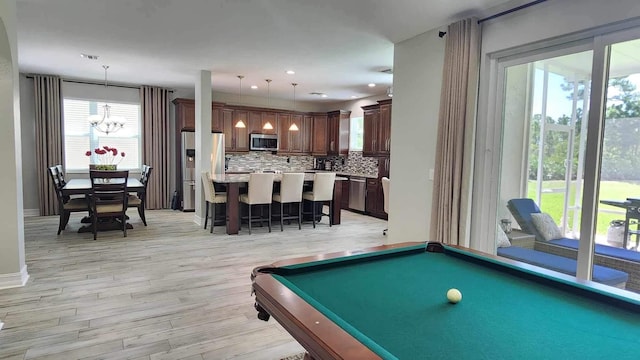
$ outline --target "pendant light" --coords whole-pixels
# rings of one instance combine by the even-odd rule
[[[299,84],[295,83],[290,84],[293,86],[293,99],[294,103],[293,108],[294,112],[296,109],[296,86]],[[292,122],[291,127],[290,125],[289,131],[299,131],[299,129],[295,122]],[[293,117],[292,118],[293,120]]]
[[[273,81],[270,79],[266,79],[265,81],[267,82],[268,98],[268,108],[270,108],[270,83]],[[266,130],[273,130],[273,125],[268,121],[263,125],[263,129]]]
[[[237,77],[239,80],[239,103],[241,106],[242,102],[242,79],[245,77],[242,75],[237,75]],[[236,128],[246,128],[246,124],[241,120],[239,120],[235,125]]]

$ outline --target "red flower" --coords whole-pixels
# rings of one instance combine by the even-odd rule
[[[95,157],[92,159],[97,163],[103,165],[116,165],[122,161],[125,156],[124,152],[119,153],[117,149],[113,147],[105,146],[100,147],[96,148],[92,151],[88,151],[84,154],[87,156],[91,156],[95,153]]]

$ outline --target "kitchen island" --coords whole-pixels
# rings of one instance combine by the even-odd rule
[[[215,184],[222,184],[226,186],[227,199],[226,208],[227,219],[226,222],[226,233],[231,235],[238,234],[240,226],[239,197],[241,185],[247,185],[249,180],[250,174],[214,174],[210,177]],[[333,216],[332,225],[339,225],[341,221],[341,216],[340,212],[341,208],[342,186],[334,186],[333,194],[332,209]],[[314,173],[305,173],[305,184],[313,183],[314,177]],[[282,174],[274,174],[274,182],[280,182],[282,178]],[[343,181],[348,179],[342,177],[336,176],[336,181]]]

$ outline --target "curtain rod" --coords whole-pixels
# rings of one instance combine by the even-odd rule
[[[478,24],[487,21],[506,15],[535,5],[544,2],[548,0],[535,0],[513,8],[498,13],[482,19],[478,20]]]
[[[99,85],[104,86],[104,83],[102,83],[87,81],[76,80],[62,79],[63,82],[82,84],[95,85]],[[109,83],[107,87],[116,87],[134,89],[140,89],[141,86],[123,85],[113,84]],[[33,79],[35,77],[32,75],[26,75],[27,78],[29,78]],[[175,91],[169,89],[168,91],[172,93]]]

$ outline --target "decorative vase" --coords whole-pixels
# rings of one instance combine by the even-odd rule
[[[117,165],[113,164],[101,164],[99,165],[95,165],[95,169],[98,170],[117,170]]]

